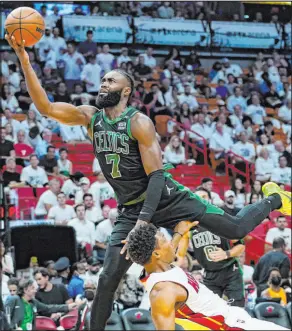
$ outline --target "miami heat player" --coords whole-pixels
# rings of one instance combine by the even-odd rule
[[[289,330],[275,324],[253,318],[243,309],[238,307],[230,306],[222,299],[211,291],[204,285],[199,283],[190,275],[186,273],[180,268],[171,265],[175,258],[175,249],[177,246],[178,238],[183,236],[186,231],[183,226],[179,230],[179,225],[176,226],[173,242],[169,242],[164,236],[153,224],[139,226],[135,231],[131,232],[128,244],[128,253],[133,261],[144,266],[146,275],[142,276],[141,280],[145,285],[146,289],[150,296],[152,315],[155,326],[157,330],[175,330],[175,324],[179,324],[185,330]]]

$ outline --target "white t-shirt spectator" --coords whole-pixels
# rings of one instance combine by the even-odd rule
[[[84,242],[92,245],[93,246],[95,242],[95,228],[93,223],[87,220],[81,221],[77,218],[74,218],[74,219],[68,222],[68,226],[70,226],[74,228],[76,233],[76,239],[78,243],[80,243]]]
[[[267,115],[265,109],[265,108],[260,105],[249,105],[246,110],[245,114],[250,116],[251,117],[254,124],[258,125],[262,125],[264,122],[264,117],[268,116]]]
[[[152,56],[148,56],[145,52],[144,54],[140,54],[144,57],[145,61],[145,63],[144,61],[145,65],[151,68],[154,68],[155,67],[157,62],[155,58]]]
[[[67,54],[64,54],[62,58],[64,62],[65,66],[64,75],[65,80],[79,80],[80,78],[83,67],[86,63],[86,62],[82,54],[76,51],[71,55]],[[76,63],[79,59],[81,62],[81,64]]]
[[[233,146],[233,142],[230,135],[226,132],[223,131],[223,135],[219,134],[216,130],[212,135],[210,139],[210,146],[209,144],[210,149],[224,149],[224,152],[228,152],[231,148]],[[220,152],[215,154],[215,158],[217,158],[223,153],[221,152]]]
[[[193,132],[189,132],[189,137],[193,139],[202,140],[202,136],[206,139],[209,140],[211,136],[212,132],[211,128],[206,124],[201,125],[200,123],[196,123],[191,126],[191,130],[195,132],[194,134]],[[195,133],[201,134],[201,136],[196,135]]]
[[[252,278],[254,271],[254,270],[251,266],[247,265],[243,265],[243,279],[244,283],[248,283],[252,282]]]
[[[63,50],[67,49],[67,45],[64,39],[65,38],[60,37],[54,38],[56,37],[52,37],[52,42],[53,42],[52,46],[51,46],[54,51],[55,52],[57,61],[61,59],[63,55],[64,54],[60,52],[62,51],[60,50],[65,49]]]
[[[13,130],[16,134],[20,129],[22,129],[21,123],[18,120],[12,119],[10,121],[11,126],[12,124]],[[4,117],[1,117],[1,126],[4,127],[8,122],[6,118],[6,117],[2,116]]]
[[[281,183],[291,185],[291,168],[287,167],[283,168],[277,167],[279,168],[274,168],[274,169],[271,176],[271,181],[273,181],[277,183]]]
[[[48,183],[48,178],[46,173],[44,169],[38,166],[36,169],[32,168],[32,166],[30,165],[28,166],[23,168],[22,171],[21,176],[20,178],[22,182],[26,182],[27,183],[31,186],[36,187],[42,187],[45,185],[44,184]]]
[[[255,148],[253,144],[248,142],[244,143],[243,143],[240,141],[233,145],[232,150],[234,153],[244,158],[248,161],[252,161],[252,159],[255,155]]]
[[[255,166],[255,172],[258,180],[264,180],[266,179],[264,178],[265,176],[267,181],[270,177],[274,169],[274,162],[272,158],[265,159],[261,157],[259,157],[256,159]]]
[[[67,205],[63,206],[66,208],[63,208],[58,205],[55,205],[57,206],[53,206],[49,211],[48,216],[49,219],[54,219],[56,222],[69,221],[76,217],[76,214],[73,207],[71,205]]]
[[[220,207],[223,206],[224,202],[220,197],[218,193],[214,192],[210,192],[211,196],[211,198],[212,204],[213,204]]]
[[[14,95],[9,98],[10,99],[4,100],[5,99],[1,98],[1,105],[2,109],[6,109],[7,108],[11,110],[11,112],[15,113],[18,110],[19,106],[18,102],[15,96]]]
[[[70,168],[72,167],[72,162],[70,160],[66,160],[64,164],[60,159],[56,161],[58,162],[57,163],[59,172],[70,172]]]
[[[113,226],[110,220],[108,219],[106,219],[98,224],[95,231],[95,240],[101,243],[108,243],[110,235],[111,235],[113,228]]]
[[[93,84],[92,87],[90,84],[86,84],[86,90],[88,93],[93,92],[97,92],[99,89],[100,85],[100,81],[101,73],[102,69],[100,65],[96,63],[95,64],[89,63],[85,65],[81,73],[81,80],[86,80]]]
[[[102,216],[102,212],[101,208],[98,208],[94,206],[89,210],[90,209],[86,209],[85,215],[87,220],[90,221],[95,224],[104,218]]]
[[[238,64],[230,64],[230,67],[225,70],[227,77],[230,73],[231,74],[235,77],[238,78],[243,72],[241,68]]]
[[[108,71],[112,70],[113,66],[114,59],[115,59],[113,54],[109,53],[101,53],[96,56],[97,63],[101,66],[101,67],[104,72],[105,73],[110,72]]]
[[[71,195],[75,196],[77,191],[81,190],[81,188],[76,185],[71,179],[67,179],[64,183],[61,190],[66,196],[67,198]]]
[[[53,49],[54,48],[53,44],[54,44],[52,35],[48,36],[44,35],[43,36],[40,40],[35,46],[35,47],[39,52],[40,61],[43,62],[46,60],[45,55],[46,55],[45,50],[49,49],[49,48]],[[68,46],[64,47],[67,48],[67,47]]]
[[[278,237],[280,237],[284,239],[286,244],[288,248],[291,248],[291,229],[289,228],[285,228],[284,230],[280,230],[278,227],[269,229],[266,235],[265,241],[268,243],[272,244],[274,239]]]
[[[256,147],[256,151],[257,155],[259,155],[262,149],[265,148],[269,151],[270,155],[272,155],[274,153],[275,149],[274,145],[273,144],[269,144],[267,145],[257,145]]]
[[[49,52],[44,54],[43,59],[44,57],[45,67],[49,67],[53,69],[57,69],[57,56],[55,51],[51,49]]]
[[[240,193],[235,196],[234,204],[236,208],[242,209],[246,203],[246,197],[244,193]]]
[[[132,61],[130,57],[128,56],[120,55],[117,59],[117,65],[119,66],[123,63],[127,63]]]
[[[95,203],[96,201],[96,205],[97,209],[99,207],[98,202],[99,201],[99,203],[112,198],[115,196],[114,191],[108,182],[101,183],[97,181],[93,183],[90,188],[90,193],[92,193],[94,198]],[[99,199],[98,198],[99,195]]]
[[[192,111],[193,111],[199,107],[199,105],[195,96],[191,95],[187,95],[183,94],[178,97],[179,101],[180,104],[187,103]]]
[[[56,206],[58,204],[57,200],[57,196],[50,190],[48,190],[43,193],[42,194],[39,199],[35,210],[35,214],[38,216],[45,215],[47,215],[47,211],[45,207],[45,204],[48,204],[52,206]]]
[[[284,106],[280,107],[278,113],[279,118],[280,118],[285,121],[291,121],[292,119],[292,109],[289,109],[285,104]]]
[[[244,97],[243,96],[239,96],[231,95],[227,100],[227,109],[232,113],[234,112],[234,108],[236,105],[240,105],[243,111],[245,111],[247,107],[247,103]]]
[[[270,81],[275,83],[280,82],[280,78],[279,74],[278,69],[276,66],[272,66],[268,68],[268,72]]]
[[[63,124],[60,124],[60,130],[61,136],[63,141],[68,142],[76,140],[77,141],[85,141],[86,139],[84,132],[82,129],[82,126],[71,126]]]
[[[182,147],[181,149],[183,149],[177,153],[176,152],[171,150],[170,146],[166,146],[165,150],[164,151],[164,162],[167,163],[169,163],[168,162],[176,165],[177,164],[184,163],[186,159],[185,156],[185,151]]]

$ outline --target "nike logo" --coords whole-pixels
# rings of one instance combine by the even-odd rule
[[[168,193],[169,196],[171,192],[174,188],[167,187],[169,186],[167,184],[166,186]]]
[[[94,125],[96,126],[101,126],[102,128],[101,122],[103,121],[101,120]]]

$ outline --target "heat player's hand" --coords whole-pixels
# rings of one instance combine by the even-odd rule
[[[188,221],[182,221],[178,223],[174,229],[174,232],[179,233],[182,237],[190,231],[190,229],[191,229],[199,224],[199,222],[197,221],[192,222]]]
[[[18,44],[16,41],[14,36],[10,36],[7,34],[5,34],[5,38],[11,47],[13,48],[21,63],[22,64],[28,64],[29,62],[29,58],[28,54],[25,49],[25,40],[22,40],[21,44]]]

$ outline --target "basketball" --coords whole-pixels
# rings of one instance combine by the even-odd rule
[[[28,7],[19,7],[11,12],[7,17],[5,24],[5,28],[6,32],[9,36],[13,36],[18,44],[21,44],[22,40],[25,40],[25,46],[32,46],[38,42],[42,37],[44,33],[45,29],[45,23],[43,18],[35,9]]]

